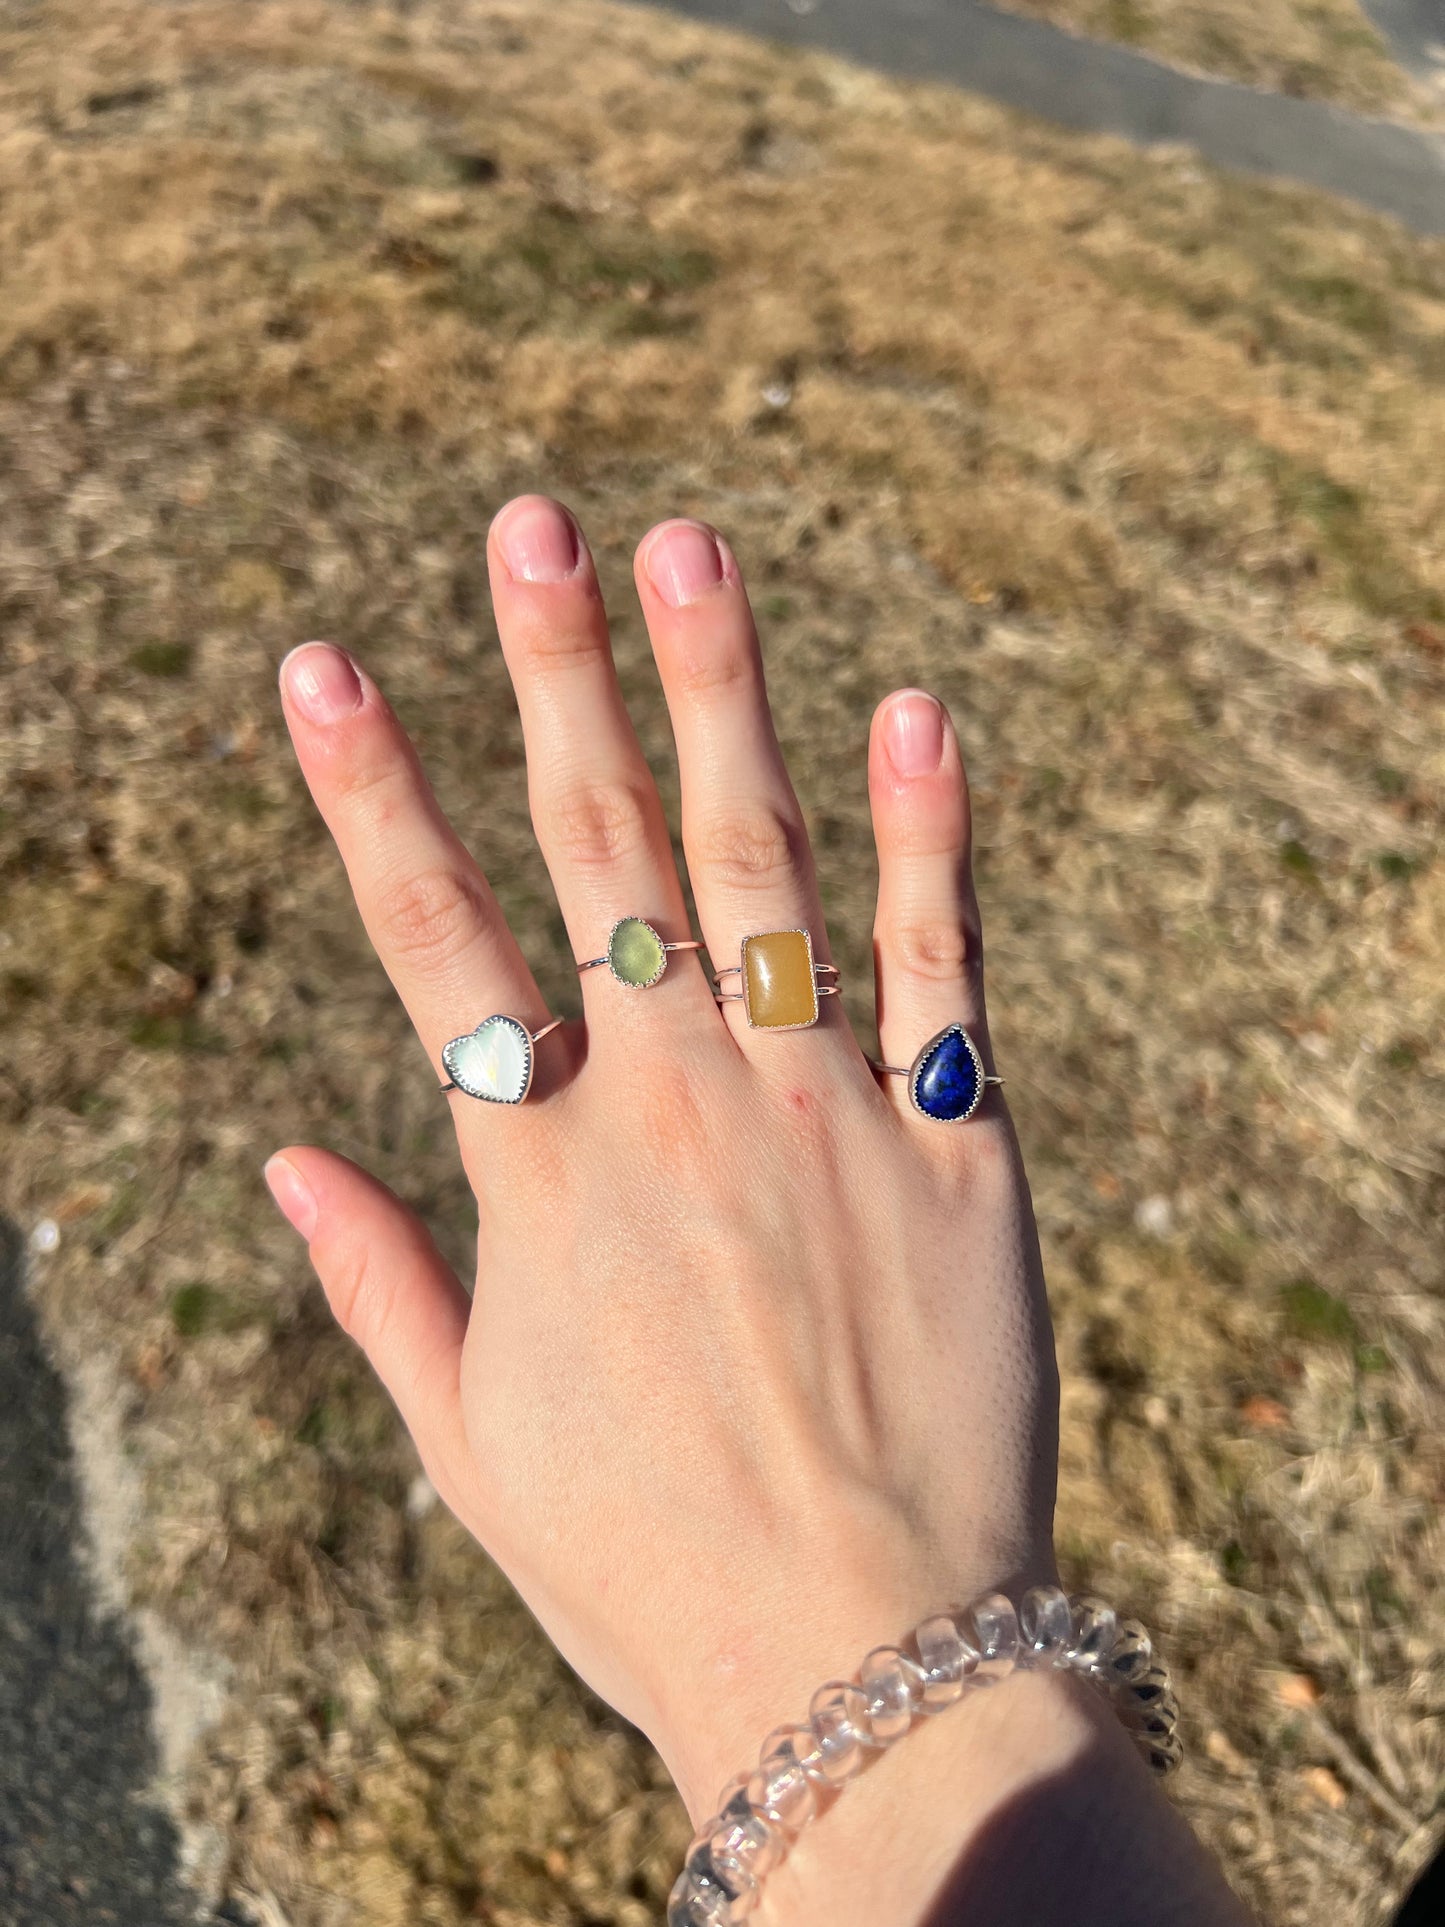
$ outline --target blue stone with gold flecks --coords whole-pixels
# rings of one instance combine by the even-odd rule
[[[952,1025],[930,1040],[920,1052],[910,1074],[910,1097],[915,1108],[923,1115],[942,1122],[962,1122],[974,1114],[985,1089],[983,1063],[969,1033],[960,1025]]]

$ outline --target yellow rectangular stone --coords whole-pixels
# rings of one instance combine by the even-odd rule
[[[790,1029],[812,1026],[819,1018],[819,1003],[810,936],[804,929],[752,935],[744,940],[742,952],[742,974],[746,1016],[751,1027]]]

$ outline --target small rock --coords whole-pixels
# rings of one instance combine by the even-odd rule
[[[1257,1430],[1277,1430],[1286,1428],[1291,1420],[1288,1410],[1279,1400],[1263,1395],[1255,1395],[1245,1400],[1240,1408],[1240,1415],[1246,1424]]]
[[[1174,1229],[1174,1209],[1170,1200],[1162,1195],[1154,1195],[1140,1201],[1134,1216],[1136,1228],[1146,1235],[1160,1239],[1168,1238]]]
[[[1282,1703],[1293,1708],[1306,1710],[1317,1705],[1323,1696],[1319,1683],[1309,1675],[1298,1673],[1283,1676],[1276,1682],[1276,1695]]]
[[[1322,1766],[1312,1766],[1302,1770],[1300,1776],[1302,1782],[1313,1797],[1332,1810],[1339,1810],[1347,1803],[1348,1795],[1346,1788],[1329,1768]]]
[[[1205,1741],[1205,1754],[1232,1775],[1239,1777],[1248,1776],[1249,1762],[1222,1730],[1214,1729],[1207,1734]]]
[[[434,1510],[439,1498],[437,1490],[425,1473],[419,1473],[413,1478],[407,1492],[406,1509],[408,1516],[414,1520],[424,1519]]]

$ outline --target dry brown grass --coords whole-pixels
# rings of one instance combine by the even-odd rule
[[[1429,117],[1431,109],[1423,90],[1416,88],[1356,0],[999,0],[1008,10],[1032,14],[1078,33],[1127,45],[1175,65],[1214,77],[1232,79],[1285,94],[1321,98],[1362,113],[1403,118]]]
[[[346,637],[396,696],[448,804],[481,851],[548,992],[576,1007],[560,926],[526,823],[519,743],[484,596],[483,528],[509,492],[550,486],[581,510],[613,600],[625,689],[669,790],[671,743],[626,580],[631,545],[654,517],[687,507],[729,528],[763,611],[781,729],[813,823],[841,963],[865,983],[872,869],[862,789],[866,715],[887,687],[921,679],[954,705],[974,775],[997,1032],[1036,1188],[1066,1379],[1060,1530],[1066,1567],[1160,1620],[1182,1674],[1191,1754],[1179,1795],[1246,1895],[1283,1927],[1378,1922],[1439,1830],[1445,1684],[1441,1566],[1442,798],[1445,251],[1338,206],[1055,135],[970,101],[584,0],[423,6],[403,17],[297,4],[168,8],[103,2],[13,14],[0,35],[0,411],[6,1203],[61,1226],[36,1288],[60,1355],[112,1358],[133,1395],[129,1444],[149,1494],[135,1592],[230,1669],[230,1700],[183,1793],[217,1891],[257,1895],[294,1926],[649,1921],[686,1827],[649,1751],[570,1680],[492,1570],[427,1499],[390,1409],[334,1332],[258,1176],[272,1145],[308,1133],[378,1167],[423,1209],[464,1271],[473,1217],[431,1078],[369,953],[282,740],[272,676],[286,646],[312,633]]]

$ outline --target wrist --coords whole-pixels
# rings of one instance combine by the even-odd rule
[[[956,1866],[974,1852],[998,1818],[1067,1774],[1094,1749],[1129,1752],[1129,1742],[1095,1693],[1062,1673],[1042,1672],[1014,1676],[914,1726],[902,1742],[870,1760],[867,1767],[797,1840],[788,1858],[768,1880],[768,1900],[778,1927],[822,1918],[836,1925],[925,1920]]]
[[[1063,1920],[1080,1927],[1244,1927],[1245,1918],[1212,1861],[1159,1787],[1107,1703],[1086,1683],[1059,1670],[1017,1674],[924,1722],[870,1764],[800,1837],[766,1885],[770,1927],[880,1927],[959,1927],[974,1922],[994,1927],[1045,1927]]]
[[[717,1811],[719,1789],[757,1760],[762,1739],[790,1721],[805,1719],[812,1695],[826,1677],[852,1678],[860,1657],[917,1625],[937,1599],[979,1597],[1000,1587],[1017,1599],[1031,1582],[1057,1583],[1050,1547],[1028,1544],[1023,1535],[977,1546],[965,1560],[923,1552],[892,1518],[878,1517],[861,1533],[851,1519],[832,1519],[820,1537],[825,1549],[770,1561],[767,1573],[740,1567],[734,1575],[746,1607],[730,1614],[716,1590],[709,1597],[703,1638],[691,1642],[682,1627],[665,1674],[653,1678],[646,1728],[673,1777],[695,1827]],[[827,1571],[826,1585],[790,1586],[767,1606],[777,1572],[797,1569]]]
[[[758,1774],[729,1784],[673,1895],[668,1918],[696,1922],[742,1918],[717,1903],[736,1892],[744,1913],[755,1903],[757,1879],[766,1878],[769,1918],[782,1926],[825,1918],[837,1926],[978,1921],[1128,1926],[1231,1927],[1243,1918],[1213,1865],[1160,1791],[1142,1755],[1164,1768],[1179,1755],[1166,1671],[1152,1664],[1143,1630],[1084,1600],[1071,1609],[1055,1588],[1028,1593],[1017,1617],[1007,1598],[980,1599],[960,1620],[933,1619],[917,1631],[922,1690],[904,1685],[899,1654],[878,1653],[862,1671],[868,1688],[829,1686],[814,1699],[811,1730],[773,1730]],[[1034,1655],[1072,1651],[1066,1640],[1084,1641],[1069,1663],[1013,1664],[1019,1634]],[[895,1685],[904,1697],[870,1746],[859,1739],[885,1714]],[[961,1644],[978,1676],[962,1695],[955,1684]],[[703,1808],[696,1778],[686,1789],[695,1823]],[[1088,1657],[1098,1636],[1110,1658],[1102,1671]]]

